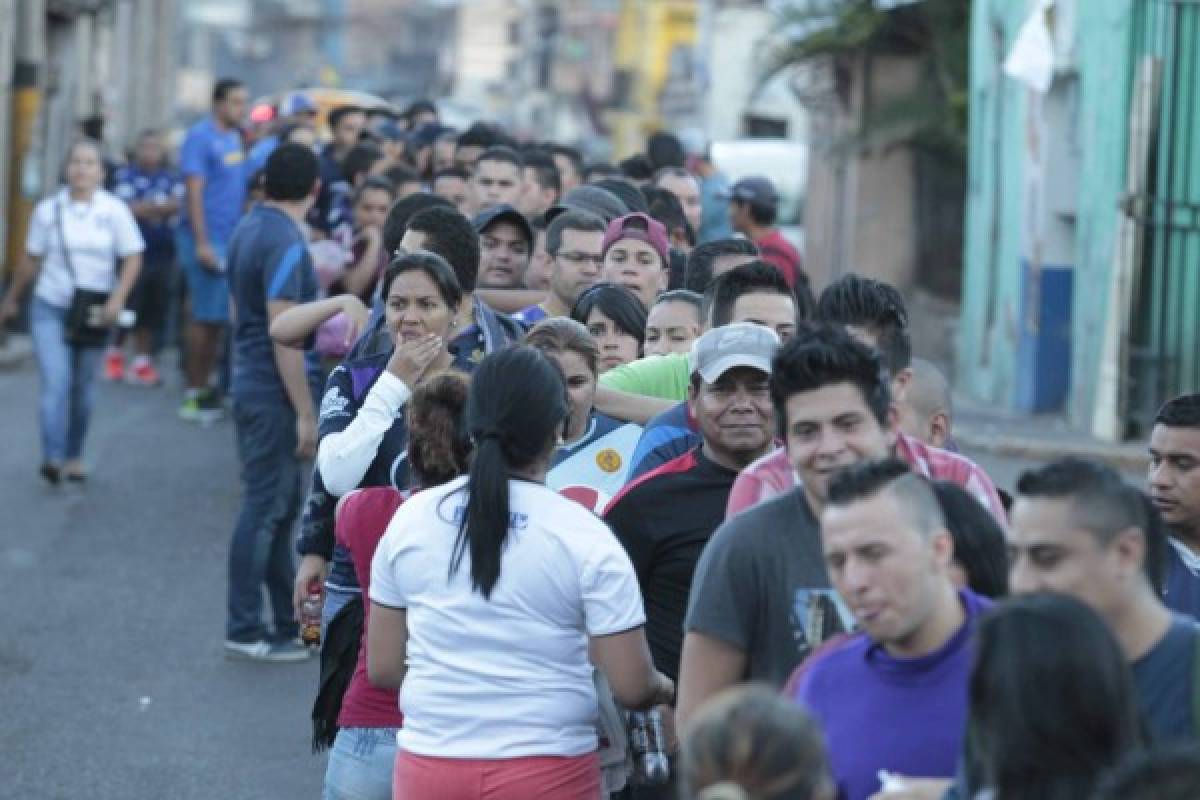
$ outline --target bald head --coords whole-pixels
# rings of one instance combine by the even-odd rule
[[[940,369],[926,359],[914,358],[911,363],[911,375],[898,405],[899,417],[899,426],[903,433],[935,447],[944,447],[950,438],[952,429],[952,397],[949,383]]]

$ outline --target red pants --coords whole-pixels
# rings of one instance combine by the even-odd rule
[[[397,753],[393,783],[393,800],[598,800],[601,796],[601,779],[598,756],[594,753],[576,757],[528,757],[508,759],[462,759],[440,758],[409,754],[400,749]]]

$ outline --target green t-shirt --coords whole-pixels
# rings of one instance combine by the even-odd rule
[[[612,369],[600,376],[600,386],[631,394],[678,402],[686,400],[691,374],[688,355],[684,353],[671,353],[647,357]]]

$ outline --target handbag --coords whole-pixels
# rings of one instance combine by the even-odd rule
[[[73,285],[72,297],[64,322],[64,339],[68,344],[79,347],[102,347],[108,342],[110,326],[104,321],[104,310],[111,293],[81,288],[77,286],[77,277],[66,241],[62,216],[62,204],[59,200],[55,205],[55,220],[65,263]]]

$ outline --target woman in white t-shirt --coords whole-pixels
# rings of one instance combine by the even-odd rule
[[[68,152],[66,168],[67,186],[38,203],[29,222],[25,254],[0,307],[0,325],[16,316],[25,290],[37,278],[29,316],[34,349],[41,375],[40,412],[43,459],[40,474],[53,485],[63,477],[75,482],[86,480],[82,451],[94,396],[94,384],[104,347],[70,345],[64,338],[66,320],[75,288],[111,293],[102,311],[106,323],[115,324],[140,270],[144,242],[131,212],[121,200],[101,188],[104,169],[100,144],[87,139],[74,143]]]
[[[486,356],[474,374],[467,407],[467,428],[476,446],[469,476],[415,495],[398,510],[374,556],[370,594],[372,607],[368,639],[368,676],[375,686],[399,688],[404,725],[398,735],[394,796],[427,800],[520,800],[533,797],[567,800],[595,800],[601,795],[596,729],[598,710],[591,663],[603,670],[619,703],[633,709],[670,701],[673,684],[653,668],[643,629],[645,617],[636,577],[623,549],[601,519],[542,483],[569,411],[561,372],[541,353],[522,346]]]

